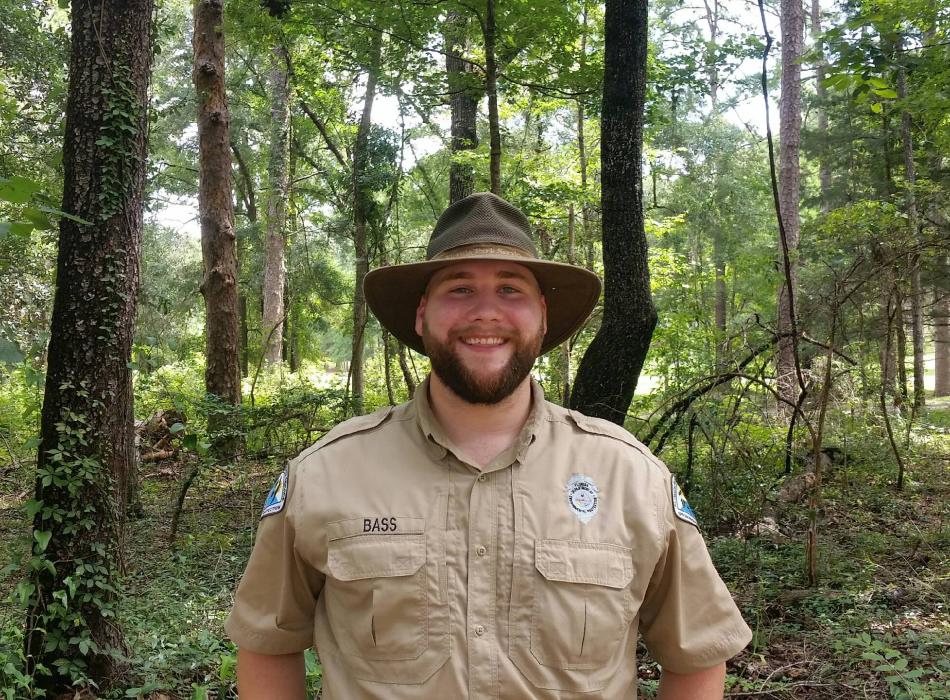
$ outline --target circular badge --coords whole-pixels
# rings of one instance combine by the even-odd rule
[[[599,489],[591,478],[583,475],[575,475],[570,478],[565,487],[569,506],[581,522],[587,523],[595,516],[599,506]]]

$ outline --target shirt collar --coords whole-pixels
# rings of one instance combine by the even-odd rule
[[[498,455],[483,471],[492,471],[506,467],[516,461],[523,463],[528,449],[535,440],[538,428],[547,412],[547,407],[542,387],[532,377],[530,381],[531,393],[531,408],[522,430],[511,446]],[[443,459],[449,451],[457,456],[458,450],[449,439],[433,413],[428,394],[430,379],[427,375],[425,380],[416,388],[413,399],[418,424],[430,448],[433,458]]]

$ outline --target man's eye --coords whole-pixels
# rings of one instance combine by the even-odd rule
[[[500,291],[505,294],[515,294],[520,293],[520,289],[510,286],[503,286]]]
[[[462,294],[462,295],[471,293],[471,289],[463,286],[464,287],[455,287],[450,289],[450,294]]]

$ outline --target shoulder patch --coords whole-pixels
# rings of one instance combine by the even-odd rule
[[[688,503],[684,493],[678,484],[675,477],[671,475],[671,495],[674,514],[680,519],[698,528],[698,521],[695,513]]]
[[[369,414],[355,417],[338,424],[329,431],[319,440],[300,454],[298,459],[320,449],[341,438],[373,429],[382,424],[390,415],[394,407],[388,406]]]
[[[286,502],[289,483],[289,466],[285,466],[283,470],[272,487],[265,501],[261,516],[261,518],[278,513],[283,509]]]

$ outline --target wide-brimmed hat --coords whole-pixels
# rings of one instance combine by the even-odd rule
[[[572,265],[541,260],[529,235],[530,225],[526,216],[510,203],[491,193],[475,193],[451,205],[440,216],[430,238],[425,261],[377,268],[366,274],[363,285],[366,302],[381,324],[408,347],[425,354],[422,339],[415,331],[416,310],[430,278],[439,269],[467,260],[498,260],[516,262],[532,271],[546,300],[547,314],[547,332],[542,342],[541,353],[547,352],[570,337],[586,320],[598,300],[601,287],[599,278],[588,270]]]

